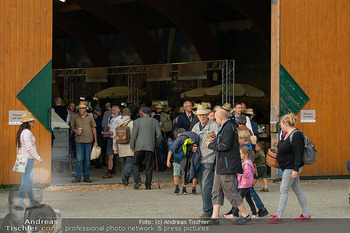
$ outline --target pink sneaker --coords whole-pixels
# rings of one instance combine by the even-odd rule
[[[235,220],[237,217],[232,214],[226,214],[225,213],[224,218],[232,220]]]
[[[253,215],[251,216],[252,220],[258,220],[259,219],[259,215],[257,214],[255,215]]]
[[[310,215],[307,217],[305,217],[302,213],[299,218],[294,219],[294,221],[303,222],[307,222],[311,221],[311,216]]]
[[[277,224],[281,224],[282,222],[282,218],[278,218],[277,215],[272,216],[271,214],[272,218],[265,220],[271,223]]]

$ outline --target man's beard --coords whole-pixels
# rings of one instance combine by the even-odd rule
[[[113,113],[110,115],[114,118],[118,116],[117,113]]]

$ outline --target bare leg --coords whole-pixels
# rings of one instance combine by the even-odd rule
[[[179,185],[179,176],[174,176],[174,183],[175,185]]]
[[[265,188],[266,186],[267,188],[267,179],[265,178],[263,178]]]
[[[213,210],[212,219],[218,219],[219,217],[220,206],[221,207],[219,204],[215,204],[214,206],[213,204]]]
[[[108,170],[112,170],[113,166],[113,159],[114,155],[108,155]]]
[[[192,186],[195,188],[197,184],[197,178],[195,178],[194,180],[193,178]]]
[[[248,212],[247,212],[245,207],[243,203],[237,207],[241,213],[243,217],[247,217],[248,216]]]
[[[257,181],[255,178],[253,181],[253,185],[254,187]],[[265,178],[265,180],[266,180],[266,179]]]

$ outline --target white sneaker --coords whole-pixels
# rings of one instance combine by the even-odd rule
[[[252,220],[258,220],[259,219],[259,215],[257,214],[255,215],[251,215]]]

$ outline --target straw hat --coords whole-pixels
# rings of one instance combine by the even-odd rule
[[[35,120],[33,115],[31,115],[33,114],[29,112],[22,115],[22,121],[21,122],[23,123],[33,121]]]
[[[229,103],[225,103],[222,107],[222,109],[226,110],[227,111],[231,111],[232,109],[230,104]]]
[[[197,107],[201,104],[195,103],[193,107],[191,108],[193,109],[197,109]]]
[[[207,108],[205,105],[198,105],[197,109],[198,110],[194,112],[194,114],[199,115],[204,115],[209,114],[210,110],[208,109]]]
[[[208,102],[202,102],[201,105],[205,105],[209,110],[211,108],[211,104]]]
[[[77,105],[77,109],[83,108],[87,108],[87,101],[80,101],[78,107]]]
[[[178,113],[183,113],[184,111],[184,107],[182,105],[180,108],[179,106]]]
[[[253,115],[254,116],[255,115],[252,108],[248,108],[244,114],[247,115]]]
[[[164,106],[159,102],[157,102],[157,104],[155,106],[156,109],[164,109]]]
[[[164,112],[167,112],[165,113],[169,112],[172,108],[168,106],[167,105],[164,109]]]

